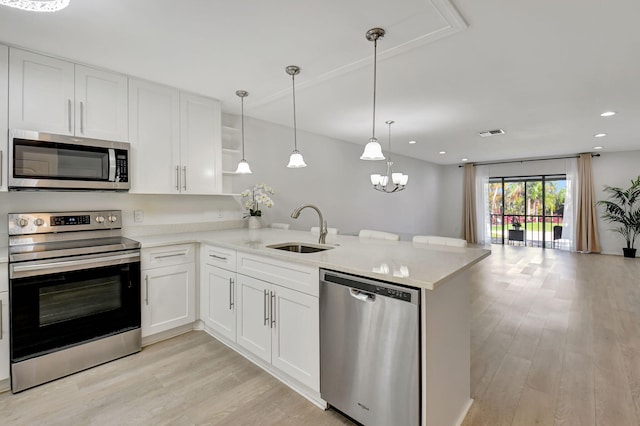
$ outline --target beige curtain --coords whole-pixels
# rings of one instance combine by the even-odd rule
[[[469,243],[477,243],[476,203],[476,194],[475,169],[472,164],[464,164],[463,211],[462,237]]]
[[[594,191],[592,175],[592,158],[590,153],[585,154],[580,154],[578,161],[578,193],[576,205],[577,212],[576,229],[576,251],[598,253],[601,251],[598,234]]]

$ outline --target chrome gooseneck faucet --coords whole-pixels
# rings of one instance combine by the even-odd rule
[[[327,232],[327,222],[323,218],[323,216],[320,210],[317,206],[310,204],[304,204],[295,209],[291,215],[291,218],[296,219],[298,218],[301,211],[306,208],[310,208],[315,209],[319,216],[320,225],[320,229],[319,244],[325,244]]]

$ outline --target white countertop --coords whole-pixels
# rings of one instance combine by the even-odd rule
[[[266,247],[267,245],[291,242],[299,242],[317,244],[318,236],[309,232],[266,228],[257,230],[241,229],[143,236],[137,235],[133,238],[141,242],[143,248],[147,248],[179,243],[206,243],[246,252],[354,274],[419,288],[431,290],[446,282],[448,278],[480,261],[490,255],[490,250],[482,248],[462,248],[419,244],[406,241],[390,241],[370,239],[341,235],[327,235],[326,245],[333,246],[330,250],[313,253],[294,253]]]

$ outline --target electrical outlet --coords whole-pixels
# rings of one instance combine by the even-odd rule
[[[223,218],[224,216],[223,211],[220,207],[218,210],[218,218]]]
[[[144,214],[143,210],[135,210],[134,213],[134,222],[143,222],[144,218]]]

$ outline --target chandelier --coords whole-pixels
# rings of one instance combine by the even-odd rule
[[[27,11],[44,12],[55,12],[66,8],[69,4],[71,0],[0,0],[0,5],[3,5]]]
[[[389,152],[387,155],[387,159],[386,174],[371,174],[370,178],[374,189],[382,192],[389,193],[398,192],[404,190],[408,181],[408,175],[398,172],[393,173],[393,163],[390,152],[391,146],[391,125],[395,122],[391,120],[384,122],[388,125],[389,131],[388,146]]]

